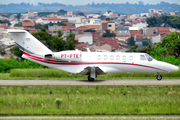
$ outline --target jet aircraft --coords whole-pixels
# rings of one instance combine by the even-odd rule
[[[98,75],[113,73],[128,72],[135,72],[152,73],[156,73],[157,75],[156,79],[161,81],[162,77],[159,73],[166,73],[178,71],[180,69],[176,66],[165,62],[155,60],[149,55],[145,53],[141,53],[119,52],[92,52],[89,50],[86,52],[78,50],[72,50],[56,52],[53,52],[28,32],[24,30],[8,29],[7,31],[12,37],[22,52],[23,53],[22,57],[40,64],[53,68],[65,71],[72,73],[84,75],[87,75],[89,81],[94,81]]]

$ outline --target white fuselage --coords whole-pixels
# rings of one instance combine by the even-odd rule
[[[110,73],[129,72],[136,72],[155,73],[167,73],[176,71],[180,68],[171,64],[159,61],[153,59],[149,62],[147,58],[145,53],[137,53],[117,52],[83,52],[77,53],[80,55],[76,55],[74,51],[62,51],[63,55],[60,54],[61,52],[57,53],[60,55],[55,55],[60,57],[57,58],[59,59],[44,59],[44,55],[31,55],[27,53],[24,53],[23,56],[25,58],[44,65],[54,68],[73,73],[80,73],[84,68],[89,67],[98,67],[103,71],[106,73]],[[66,58],[71,56],[71,58],[65,59],[65,55],[66,53]],[[75,60],[74,60],[77,56],[78,58],[79,59]],[[144,56],[144,59],[141,59],[142,56]]]

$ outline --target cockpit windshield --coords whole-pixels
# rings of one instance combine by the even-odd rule
[[[153,59],[149,54],[145,54],[145,55],[148,60],[148,61],[152,61]]]

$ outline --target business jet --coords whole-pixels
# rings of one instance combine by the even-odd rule
[[[157,75],[156,79],[161,81],[162,77],[159,73],[166,73],[178,71],[179,69],[178,67],[171,64],[155,60],[149,55],[145,53],[140,53],[118,52],[92,52],[89,50],[86,52],[81,51],[77,50],[72,50],[56,52],[53,52],[28,32],[24,30],[22,30],[8,29],[7,31],[12,37],[22,52],[23,53],[22,57],[40,64],[53,68],[65,71],[72,73],[84,75],[87,75],[89,81],[94,81],[98,75],[113,73],[127,72],[131,72],[156,73]]]

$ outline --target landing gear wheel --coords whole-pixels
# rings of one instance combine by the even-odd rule
[[[88,81],[94,81],[95,79],[90,77],[89,75],[88,77]]]
[[[161,75],[157,75],[157,77],[156,77],[159,82],[162,78],[162,76]]]

